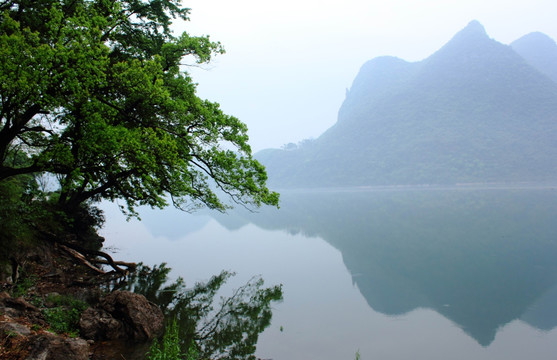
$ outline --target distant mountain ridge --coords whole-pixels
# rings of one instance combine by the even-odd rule
[[[379,57],[365,63],[356,77],[339,111],[337,123],[314,141],[294,150],[267,149],[257,153],[258,159],[267,167],[271,184],[278,187],[308,187],[417,184],[449,184],[473,182],[557,181],[557,82],[552,74],[557,74],[557,44],[545,35],[527,35],[508,46],[491,39],[478,21],[472,21],[443,47],[425,60],[412,63],[393,57]]]
[[[524,36],[521,38],[511,43],[510,46],[530,64],[541,72],[549,77],[554,81],[557,82],[557,46],[554,40],[542,33],[538,32],[534,32]]]

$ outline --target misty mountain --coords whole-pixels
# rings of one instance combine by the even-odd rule
[[[554,40],[542,33],[538,32],[534,32],[524,36],[510,44],[513,50],[514,50],[524,58],[528,63],[553,80],[557,82],[557,46]]]
[[[267,168],[271,185],[281,187],[300,187],[411,184],[448,184],[478,182],[554,181],[557,177],[557,84],[552,78],[553,55],[557,48],[554,42],[539,39],[539,35],[527,36],[508,46],[489,38],[481,24],[473,20],[443,47],[423,61],[411,63],[395,57],[378,57],[364,64],[353,82],[339,111],[337,123],[315,140],[293,149],[267,149],[258,153],[257,157]]]

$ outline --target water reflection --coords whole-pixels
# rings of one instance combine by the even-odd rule
[[[230,297],[221,297],[220,304],[215,298],[229,278],[235,274],[224,271],[203,283],[197,283],[193,288],[187,288],[184,280],[180,277],[173,282],[169,281],[170,268],[164,263],[159,266],[150,267],[142,264],[123,281],[115,285],[114,289],[131,291],[143,295],[150,301],[159,306],[165,315],[166,325],[174,324],[182,353],[189,354],[191,349],[201,359],[256,359],[253,355],[260,334],[270,325],[272,316],[272,303],[282,300],[282,286],[263,287],[264,283],[261,278],[254,278],[239,288]],[[132,359],[143,359],[145,356],[136,356]]]
[[[383,314],[400,315],[417,308],[430,308],[451,320],[483,346],[491,344],[499,328],[515,319],[522,319],[538,329],[549,330],[557,326],[557,313],[555,305],[557,298],[557,192],[550,190],[444,190],[440,191],[392,191],[295,192],[283,192],[281,210],[263,209],[256,214],[238,211],[228,215],[215,217],[227,228],[237,228],[248,221],[266,229],[280,229],[309,236],[319,236],[341,251],[345,265],[370,307]]]

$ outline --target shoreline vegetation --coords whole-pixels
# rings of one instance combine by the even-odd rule
[[[4,273],[0,298],[0,358],[13,359],[39,358],[54,359],[63,357],[68,360],[124,358],[128,360],[193,359],[253,359],[259,334],[270,325],[272,304],[283,299],[281,286],[264,287],[263,279],[254,278],[219,302],[215,297],[221,286],[234,274],[224,271],[205,282],[188,287],[180,277],[174,282],[167,281],[171,269],[164,264],[151,268],[142,264],[124,276],[99,281],[99,275],[84,264],[76,264],[71,256],[61,248],[49,244],[31,254],[20,269],[21,274],[15,283],[8,282]]]
[[[30,0],[0,1],[0,268],[2,291],[0,298],[0,358],[89,359],[98,349],[113,350],[119,360],[117,344],[103,341],[126,341],[147,343],[160,335],[166,322],[163,313],[176,320],[183,354],[193,345],[198,359],[253,359],[258,336],[271,321],[271,303],[282,298],[281,286],[264,287],[261,279],[253,279],[220,303],[215,300],[216,291],[233,274],[224,272],[188,289],[182,280],[167,284],[168,269],[162,264],[151,269],[143,265],[116,261],[102,249],[104,239],[97,234],[105,219],[102,211],[95,206],[104,200],[121,202],[120,210],[129,217],[139,218],[138,206],[162,209],[170,205],[187,212],[207,208],[224,212],[236,205],[256,208],[265,205],[278,206],[279,194],[268,189],[266,169],[252,156],[245,123],[221,110],[219,104],[199,98],[187,65],[202,66],[224,52],[223,46],[205,36],[192,36],[186,32],[174,33],[173,21],[189,21],[190,10],[178,0]],[[139,360],[147,349],[139,349]]]

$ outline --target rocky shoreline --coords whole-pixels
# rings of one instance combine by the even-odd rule
[[[144,358],[150,342],[163,332],[164,317],[161,309],[142,295],[120,290],[108,292],[99,276],[83,265],[75,263],[68,254],[53,245],[48,244],[29,256],[22,267],[22,275],[16,283],[10,283],[9,276],[2,284],[3,290],[0,294],[0,359],[28,360],[33,359],[51,360],[58,359],[72,360],[131,359],[128,355],[137,350],[134,359]]]

